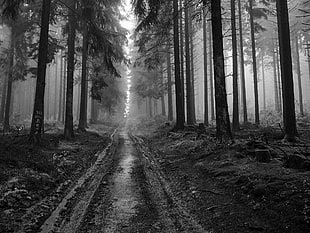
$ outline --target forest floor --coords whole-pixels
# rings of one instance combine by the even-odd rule
[[[172,131],[172,124],[159,117],[152,119],[132,119],[116,130],[116,126],[95,125],[90,127],[89,132],[76,132],[75,140],[69,141],[62,140],[62,130],[53,125],[49,128],[42,146],[36,147],[28,144],[27,133],[19,131],[0,136],[0,232],[133,232],[186,232],[226,233],[259,232],[292,232],[297,233],[310,232],[310,129],[306,120],[299,123],[300,137],[296,143],[285,142],[280,127],[256,127],[250,124],[243,126],[234,136],[234,141],[220,142],[216,141],[214,127],[208,127],[204,132],[197,125],[178,132]]]
[[[156,122],[149,122],[141,125],[134,123],[136,132],[148,146],[156,161],[160,164],[160,168],[168,179],[174,193],[185,203],[186,207],[202,226],[210,232],[301,232],[310,232],[310,129],[307,122],[299,122],[300,136],[296,143],[291,143],[284,141],[282,132],[279,127],[258,127],[251,125],[242,126],[240,131],[235,133],[233,142],[220,143],[215,138],[215,129],[211,127],[207,128],[206,132],[201,133],[197,127],[186,127],[185,131],[173,132],[170,124],[162,122],[160,128]],[[267,160],[260,158],[261,153],[267,156]],[[136,122],[148,122],[140,119]]]
[[[101,152],[106,147],[110,141],[110,136],[116,126],[105,126],[103,125],[91,126],[88,132],[76,132],[73,140],[69,141],[63,140],[61,127],[52,124],[46,126],[47,132],[44,136],[42,146],[34,146],[28,143],[28,132],[26,129],[20,130],[13,130],[9,133],[0,135],[0,232],[38,232],[38,229],[68,192],[76,183],[78,179],[95,162],[98,156],[97,152]]]

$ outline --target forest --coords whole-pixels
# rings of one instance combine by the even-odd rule
[[[310,1],[305,0],[50,0],[0,0],[0,219],[0,232],[79,232],[104,232],[108,228],[115,232],[309,232],[310,226],[310,114]],[[117,206],[118,185],[124,189],[132,190],[125,185],[132,184],[138,191],[130,191],[126,200],[133,199],[139,204],[126,210],[117,207],[111,220],[97,221],[100,210],[106,216],[110,205]],[[130,167],[130,178],[123,178],[117,167],[125,170]],[[86,203],[82,214],[78,212],[79,201]],[[108,192],[100,186],[108,186]]]

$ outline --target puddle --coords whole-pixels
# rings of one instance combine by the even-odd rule
[[[126,132],[122,132],[120,135],[120,144],[119,149],[117,152],[121,158],[117,169],[113,176],[112,181],[113,186],[111,187],[112,195],[112,208],[109,213],[107,217],[107,223],[105,232],[115,232],[115,230],[123,228],[128,226],[130,218],[136,214],[136,210],[135,208],[139,202],[139,194],[137,190],[137,186],[132,175],[132,171],[135,165],[135,161],[136,159],[134,147]]]

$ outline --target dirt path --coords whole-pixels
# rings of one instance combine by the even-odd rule
[[[120,232],[155,232],[208,232],[201,227],[184,209],[178,199],[174,196],[169,187],[169,183],[160,171],[157,170],[158,166],[150,154],[146,151],[145,146],[140,144],[139,138],[129,134],[126,126],[116,135],[113,143],[115,147],[115,153],[102,152],[100,161],[93,170],[92,174],[85,177],[83,182],[77,187],[63,201],[41,228],[42,232],[104,232],[108,233]]]

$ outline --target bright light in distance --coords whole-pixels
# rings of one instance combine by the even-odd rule
[[[128,59],[130,59],[131,48],[133,47],[133,41],[130,37],[133,33],[136,23],[133,12],[132,11],[131,0],[123,0],[122,3],[123,3],[120,9],[122,15],[126,18],[120,22],[121,26],[127,30],[129,31],[129,35],[127,35],[128,44],[124,46],[124,51]],[[126,95],[127,93],[126,99],[124,117],[127,117],[130,111],[130,102],[131,92],[130,94],[132,84],[131,83],[131,78],[133,78],[129,75],[131,71],[128,67],[126,71],[127,79],[127,88]]]

